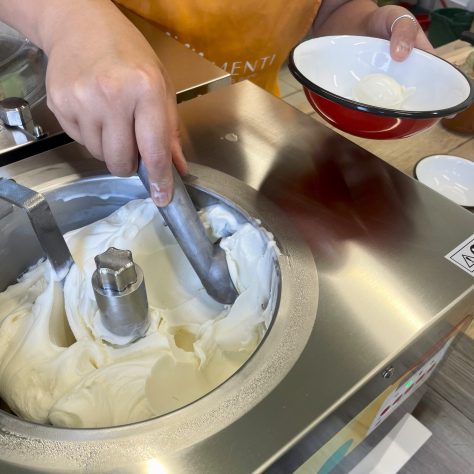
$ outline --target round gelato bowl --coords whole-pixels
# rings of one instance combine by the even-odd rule
[[[390,139],[408,137],[429,128],[441,119],[463,111],[474,101],[474,88],[465,74],[447,61],[421,50],[414,49],[405,61],[397,62],[390,57],[389,40],[357,36],[328,36],[304,41],[292,50],[289,60],[289,70],[304,87],[304,91],[311,105],[328,123],[341,130],[357,136],[375,139]]]
[[[315,321],[318,296],[317,274],[311,254],[272,203],[244,184],[226,175],[202,166],[191,165],[193,178],[187,185],[198,210],[218,205],[225,209],[239,225],[249,224],[260,232],[265,245],[270,244],[271,296],[266,309],[269,316],[265,329],[254,342],[249,352],[233,370],[225,374],[213,386],[175,406],[142,420],[76,427],[52,426],[49,420],[42,422],[27,420],[13,414],[5,407],[0,412],[0,464],[7,467],[15,465],[41,471],[82,471],[85,464],[92,470],[100,470],[105,464],[109,470],[125,466],[133,470],[160,456],[170,456],[215,434],[233,423],[269,394],[289,371],[304,348]],[[70,164],[53,159],[39,168],[25,169],[23,161],[20,171],[13,176],[17,181],[45,195],[62,232],[74,231],[112,216],[119,209],[145,197],[145,191],[138,178],[120,179],[106,174],[99,164],[93,161]],[[10,285],[42,256],[24,212],[1,201],[2,231],[0,252],[5,263],[0,282],[3,290]],[[201,329],[194,333],[192,344],[184,342],[182,328],[175,324],[168,333],[178,348],[194,358],[193,344],[206,332]],[[88,402],[91,410],[95,409],[96,401],[93,396]],[[188,390],[190,380],[185,378],[181,389]],[[12,399],[23,397],[18,392]],[[128,232],[133,227],[129,220]],[[118,398],[108,402],[118,403]],[[89,395],[97,392],[89,390]]]

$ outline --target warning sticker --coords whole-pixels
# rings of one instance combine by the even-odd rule
[[[472,235],[452,251],[444,257],[446,258],[468,273],[474,276],[474,235]]]

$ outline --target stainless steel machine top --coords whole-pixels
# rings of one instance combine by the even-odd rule
[[[256,217],[264,216],[264,223],[282,249],[281,298],[273,326],[254,355],[239,372],[214,391],[191,405],[162,417],[127,426],[94,430],[69,430],[31,424],[0,412],[0,471],[13,472],[44,470],[106,472],[246,473],[268,469],[311,430],[321,428],[348,400],[354,399],[370,382],[374,398],[392,383],[380,374],[391,364],[391,371],[400,374],[441,335],[449,331],[472,311],[474,300],[473,269],[463,266],[453,253],[474,238],[474,218],[470,213],[308,117],[250,83],[244,81],[178,105],[184,129],[184,152],[191,164],[187,182],[198,190],[207,189],[236,203]],[[77,144],[69,144],[0,169],[0,176],[43,191],[94,176],[105,179],[107,171]],[[129,178],[129,199],[141,195],[139,179]],[[65,197],[50,204],[61,225],[61,208],[67,204]],[[334,433],[335,427],[320,431],[321,445]],[[366,398],[354,407],[355,413],[371,401]],[[412,359],[401,361],[399,356],[409,349]],[[115,196],[103,197],[104,204]],[[86,189],[93,195],[93,183]]]

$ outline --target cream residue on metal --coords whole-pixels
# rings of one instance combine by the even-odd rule
[[[222,140],[222,138],[230,142],[237,142],[239,139],[238,135],[232,132],[225,134],[224,137],[221,137]]]
[[[247,222],[241,223],[220,204],[201,210],[201,217],[211,239],[222,239],[220,244],[225,250],[232,278],[240,294],[233,306],[222,306],[209,297],[151,200],[134,200],[104,219],[69,233],[65,237],[75,262],[66,279],[63,290],[55,280],[49,262],[40,262],[0,295],[0,395],[13,411],[24,419],[64,427],[100,427],[120,425],[143,420],[175,410],[204,395],[227,379],[250,357],[270,325],[275,295],[275,243],[271,235]],[[94,256],[112,246],[131,250],[135,261],[143,269],[150,308],[151,325],[146,336],[132,344],[120,347],[115,345],[112,335],[104,332],[90,281],[95,267]]]

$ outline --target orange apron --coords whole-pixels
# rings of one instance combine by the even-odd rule
[[[161,29],[197,53],[203,56],[231,74],[234,82],[248,79],[278,96],[278,73],[290,50],[307,34],[322,0],[239,0],[232,2],[217,0],[116,0],[116,2],[158,25]]]

